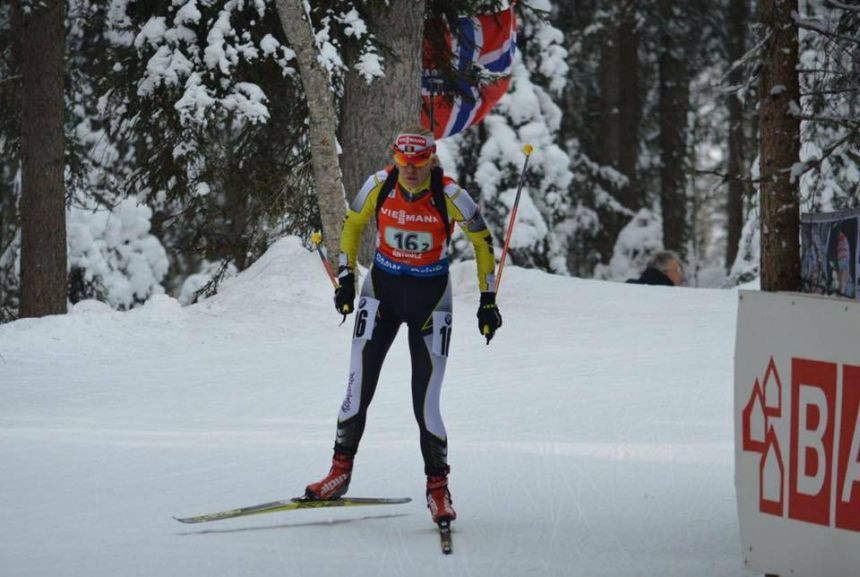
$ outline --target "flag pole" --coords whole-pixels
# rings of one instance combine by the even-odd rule
[[[429,87],[430,96],[429,117],[429,130],[433,133],[435,139],[435,99],[437,95],[439,86],[444,84],[444,80],[430,74],[427,80]]]

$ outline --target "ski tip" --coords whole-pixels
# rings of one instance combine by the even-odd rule
[[[453,549],[452,543],[450,519],[445,519],[437,522],[440,533],[442,553],[449,556],[452,553]]]

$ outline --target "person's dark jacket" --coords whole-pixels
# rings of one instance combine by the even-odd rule
[[[627,283],[636,284],[653,285],[674,286],[674,284],[669,277],[662,272],[652,267],[647,267],[639,279],[631,279],[626,281]]]

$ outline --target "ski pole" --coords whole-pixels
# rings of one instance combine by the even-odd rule
[[[314,231],[311,236],[311,240],[315,247],[316,251],[319,255],[335,290],[338,290],[340,285],[328,260],[325,253],[325,248],[321,242],[322,239],[320,231]],[[344,311],[341,325],[343,325],[347,318],[347,315]]]
[[[527,171],[529,158],[533,151],[533,147],[529,144],[525,144],[522,149],[526,156],[523,167],[521,172],[517,190],[508,226],[505,240],[500,258],[500,262],[496,282],[496,293],[498,293],[502,277],[503,270],[509,246],[521,195],[521,193]]]
[[[314,245],[316,251],[319,255],[325,269],[335,289],[337,289],[339,285],[337,281],[333,270],[325,254],[325,248],[321,243],[322,237],[320,231],[314,231],[311,236],[311,240]]]

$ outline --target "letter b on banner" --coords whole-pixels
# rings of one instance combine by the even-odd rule
[[[824,525],[830,525],[830,507],[835,419],[835,409],[837,370],[837,364],[803,359],[792,359],[792,374],[791,463],[789,482],[789,518]]]

